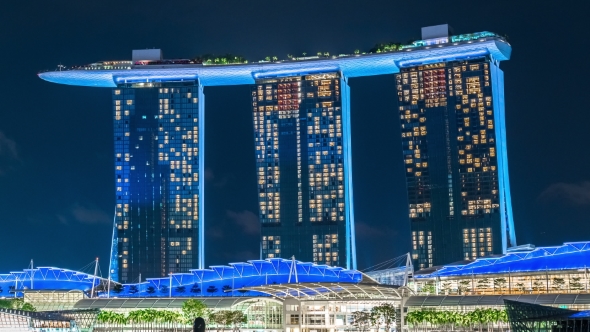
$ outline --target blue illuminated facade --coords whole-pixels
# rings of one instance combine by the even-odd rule
[[[252,90],[256,161],[258,179],[259,213],[262,228],[261,237],[261,254],[263,258],[294,257],[316,263],[337,266],[356,266],[352,210],[350,171],[350,145],[346,142],[349,126],[348,100],[342,97],[345,83],[339,72],[299,76],[258,78]]]
[[[177,83],[121,84],[112,91],[114,116],[116,208],[114,242],[110,269],[113,281],[130,282],[142,279],[165,276],[171,273],[186,272],[202,263],[202,201],[202,155],[199,144],[201,123],[199,115],[201,110],[199,99],[203,91],[196,81]]]
[[[488,63],[492,85],[486,93],[493,97],[494,137],[496,141],[497,168],[495,212],[499,215],[497,222],[468,224],[471,230],[493,228],[493,254],[514,243],[507,167],[503,107],[502,74],[496,65],[510,57],[512,47],[501,37],[488,31],[443,39],[417,41],[392,52],[302,58],[283,61],[217,65],[164,61],[150,66],[142,62],[122,61],[98,63],[66,70],[39,73],[39,77],[50,82],[71,85],[114,88],[117,205],[110,271],[113,278],[122,282],[164,276],[171,272],[187,272],[190,264],[204,268],[204,106],[203,86],[251,84],[254,120],[261,227],[261,258],[290,257],[326,264],[356,268],[351,152],[351,135],[349,78],[388,74],[400,74],[417,67],[477,62],[483,59]],[[415,260],[429,266],[436,262],[447,262],[464,255],[466,249],[455,242],[457,230],[464,230],[467,226],[447,220],[451,224],[453,245],[440,250],[440,258],[421,256]],[[294,96],[279,84],[301,84],[287,89],[300,89]],[[423,234],[424,255],[430,250]],[[428,232],[428,227],[412,227],[417,231]],[[192,128],[183,123],[189,119],[195,122]],[[451,181],[462,181],[458,172]],[[461,195],[461,190],[455,188],[452,195]],[[179,89],[165,94],[161,89]],[[441,114],[433,109],[433,120]],[[445,129],[431,129],[440,135]],[[190,104],[183,104],[192,98],[196,100]],[[488,199],[469,198],[475,202]],[[266,99],[269,86],[271,99]],[[264,91],[260,100],[259,87]],[[453,196],[454,203],[462,198]]]
[[[431,62],[435,57],[427,56],[423,59],[404,60],[398,63],[402,68],[396,76],[396,82],[408,196],[408,208],[411,225],[412,255],[415,266],[421,269],[462,260],[472,260],[480,257],[505,253],[508,247],[516,246],[509,185],[504,110],[503,74],[499,67],[499,60],[483,50],[466,51],[464,59],[446,59],[442,62]]]
[[[82,272],[52,267],[40,267],[37,268],[11,272],[7,274],[0,274],[0,298],[5,297],[22,297],[23,293],[18,290],[62,290],[66,291],[71,290],[79,290],[89,294],[93,287],[97,287],[104,279]]]

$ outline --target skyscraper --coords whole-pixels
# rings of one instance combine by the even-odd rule
[[[134,282],[140,278],[161,277],[173,272],[186,272],[202,263],[201,212],[202,199],[201,185],[202,173],[199,147],[201,119],[199,106],[202,101],[202,90],[197,81],[179,82],[137,83],[120,83],[112,92],[114,117],[116,202],[115,221],[111,262],[111,276],[121,282]]]
[[[499,67],[499,62],[488,53],[466,59],[405,66],[396,76],[396,80],[409,206],[409,217],[411,222],[412,256],[418,269],[496,254],[505,253],[507,247],[515,245],[508,173],[504,115],[503,74]],[[425,32],[431,34],[425,43],[448,42],[447,26],[440,26]]]
[[[348,100],[343,100],[343,89],[347,91],[347,85],[339,72],[299,76],[260,78],[252,89],[252,99],[258,184],[259,214],[261,225],[261,258],[291,257],[320,264],[343,266],[355,266],[353,221],[352,216],[352,201],[349,196],[352,184],[349,177],[350,165],[349,125]]]

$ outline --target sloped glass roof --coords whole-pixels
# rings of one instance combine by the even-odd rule
[[[120,297],[124,298],[145,297],[195,297],[268,296],[267,294],[245,289],[258,286],[297,283],[360,283],[363,278],[359,271],[323,265],[276,258],[264,260],[254,260],[238,263],[231,263],[226,266],[212,266],[208,269],[194,269],[187,273],[175,273],[165,278],[149,278],[143,282],[130,284],[120,284],[112,282],[108,285],[108,279],[97,277],[86,273],[52,267],[42,267],[0,274],[0,297],[7,297],[14,296],[14,289],[18,297],[22,296],[22,290],[80,290],[88,294],[94,284],[98,297]]]
[[[538,247],[529,251],[523,251],[511,252],[501,256],[495,257],[486,257],[462,264],[445,265],[431,273],[423,274],[418,274],[413,278],[418,279],[427,279],[439,277],[464,276],[486,274],[516,273],[529,272],[572,270],[585,269],[590,267],[590,241],[586,242],[567,242],[560,246],[544,247]]]

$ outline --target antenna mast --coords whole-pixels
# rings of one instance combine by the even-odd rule
[[[90,297],[93,298],[94,294],[95,283],[98,267],[98,262],[99,258],[97,257],[95,260],[95,264],[94,277],[93,279],[91,292]]]

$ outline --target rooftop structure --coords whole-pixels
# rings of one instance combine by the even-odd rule
[[[311,283],[330,283],[339,284],[346,283],[357,284],[363,281],[363,276],[361,272],[343,268],[276,258],[278,259],[254,260],[244,263],[232,263],[228,266],[212,266],[208,269],[194,269],[187,273],[173,273],[169,277],[159,278],[148,278],[145,282],[128,284],[110,283],[106,279],[80,272],[63,269],[42,267],[31,270],[0,275],[0,287],[3,291],[0,296],[11,296],[22,297],[23,293],[27,294],[39,291],[51,292],[57,290],[76,290],[83,291],[87,296],[110,297],[191,297],[268,296],[268,294],[258,292],[248,288],[259,286],[286,284]],[[93,282],[96,294],[91,295]]]
[[[220,65],[207,65],[195,63],[190,60],[171,61],[167,63],[149,65],[131,61],[111,61],[95,63],[66,70],[50,71],[39,73],[39,77],[47,81],[61,84],[96,87],[114,87],[122,83],[143,83],[193,80],[198,79],[203,86],[254,84],[256,79],[268,77],[297,76],[317,73],[336,72],[340,71],[346,77],[358,77],[397,73],[402,68],[418,65],[469,59],[488,55],[497,61],[509,60],[512,48],[501,36],[488,32],[451,36],[447,43],[430,44],[429,40],[420,40],[408,45],[399,46],[399,51],[374,54],[351,54],[329,57],[312,57],[304,60],[297,58],[283,61]]]

